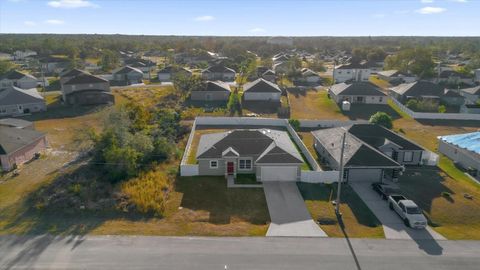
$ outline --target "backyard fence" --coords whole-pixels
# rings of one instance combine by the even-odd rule
[[[301,182],[314,183],[330,183],[337,182],[339,178],[339,172],[337,171],[306,171],[302,170],[301,173]]]

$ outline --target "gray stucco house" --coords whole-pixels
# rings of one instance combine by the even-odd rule
[[[0,87],[0,117],[5,116],[12,116],[31,113],[43,111],[46,111],[47,107],[43,97],[39,94],[36,88],[27,89],[23,89],[13,86],[9,86],[7,87]]]
[[[199,175],[213,175],[229,177],[236,177],[237,174],[255,174],[257,181],[298,181],[301,175],[301,165],[304,163],[302,157],[289,137],[287,132],[267,129],[241,129],[237,130],[202,135],[197,149],[196,156],[199,167]]]
[[[75,69],[68,72],[64,73],[60,79],[63,99],[66,104],[71,105],[83,105],[106,104],[114,104],[114,97],[110,90],[110,86],[109,81],[97,76],[91,75],[90,73],[77,69]]]
[[[444,87],[435,83],[427,81],[416,81],[414,82],[401,84],[395,87],[389,88],[389,95],[393,97],[402,103],[406,103],[410,99],[428,99],[439,100],[444,94]]]
[[[140,70],[136,68],[130,66],[126,66],[118,69],[113,72],[113,79],[112,79],[116,84],[121,85],[126,85],[137,84],[142,83],[143,77],[143,72]]]
[[[36,88],[38,83],[38,82],[37,78],[29,74],[24,73],[16,70],[13,70],[8,72],[2,76],[0,76],[0,87],[14,86],[23,89],[27,89]]]
[[[196,101],[228,101],[231,93],[231,90],[228,84],[220,81],[209,81],[205,83],[205,87],[200,87],[202,88],[192,90],[191,95],[191,100]]]
[[[277,84],[273,83],[262,78],[260,78],[252,82],[245,84],[243,90],[244,88],[243,99],[246,101],[263,101],[276,102],[280,102],[282,91]]]
[[[233,69],[226,67],[225,66],[221,64],[217,64],[209,67],[203,70],[202,69],[201,75],[203,79],[208,80],[233,81],[235,80],[236,73]]]
[[[408,165],[422,165],[422,160],[423,148],[395,133],[378,125],[368,124],[355,124],[350,126],[324,129],[312,132],[314,139],[314,147],[324,163],[335,169],[339,169],[339,159],[343,134],[347,133],[346,138],[345,156],[344,157],[345,167],[344,180],[349,181],[382,181],[385,179],[397,180],[401,171]]]
[[[158,74],[158,80],[161,82],[168,82],[172,81],[175,76],[178,75],[182,75],[186,77],[190,77],[194,74],[189,70],[183,67],[168,66],[158,71],[157,76]]]
[[[330,87],[328,92],[332,98],[337,103],[341,103],[344,101],[348,101],[353,104],[387,104],[388,99],[386,94],[382,92],[380,88],[373,84],[369,82],[354,82],[350,83],[341,83],[333,85]]]

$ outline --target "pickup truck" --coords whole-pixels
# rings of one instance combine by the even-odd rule
[[[405,197],[401,195],[390,195],[388,198],[389,208],[397,213],[403,220],[406,226],[417,229],[424,229],[427,225],[427,219],[423,214],[421,209],[411,200],[409,200]]]

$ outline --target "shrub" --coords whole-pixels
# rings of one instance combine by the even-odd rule
[[[445,113],[446,112],[446,108],[445,105],[440,105],[438,108],[438,112],[441,113]]]
[[[291,119],[290,118],[289,123],[293,128],[295,131],[299,131],[300,127],[300,121],[296,119]]]
[[[380,125],[390,129],[393,127],[393,124],[391,116],[384,112],[377,112],[370,117],[369,122],[371,123]]]

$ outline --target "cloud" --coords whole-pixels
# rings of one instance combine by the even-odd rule
[[[36,24],[36,22],[32,21],[24,21],[24,25],[29,26],[35,26]]]
[[[57,0],[55,1],[50,1],[46,4],[50,6],[50,7],[57,8],[73,9],[75,8],[98,7],[98,5],[86,0]]]
[[[193,19],[196,21],[211,21],[215,19],[213,16],[207,15],[203,15],[205,16],[200,16]]]
[[[250,29],[250,32],[253,33],[265,33],[266,31],[265,29],[257,27],[258,28],[254,28]]]
[[[46,24],[55,25],[60,25],[64,24],[64,21],[62,20],[54,19],[50,19],[45,21]]]
[[[445,12],[447,10],[444,8],[438,7],[434,7],[429,6],[416,10],[417,13],[424,14],[436,14]]]
[[[432,3],[435,1],[433,0],[421,0],[421,3]]]

